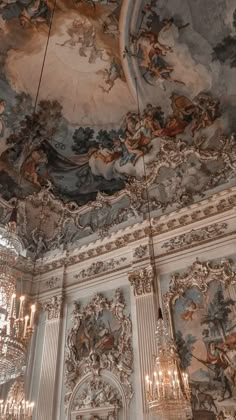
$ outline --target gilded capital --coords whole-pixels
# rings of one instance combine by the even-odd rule
[[[59,296],[54,296],[50,297],[48,301],[46,301],[43,305],[43,307],[46,313],[47,319],[49,321],[51,320],[60,318],[61,314],[62,307],[63,301],[63,296],[61,295]]]
[[[148,266],[148,267],[137,270],[129,273],[129,281],[133,289],[134,296],[142,296],[153,292],[153,270],[151,266]]]

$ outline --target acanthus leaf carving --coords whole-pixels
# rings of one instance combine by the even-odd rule
[[[214,223],[214,224],[204,227],[205,228],[191,230],[191,231],[174,237],[165,242],[162,246],[162,248],[166,248],[168,252],[169,251],[181,249],[184,247],[187,247],[199,242],[205,241],[211,239],[217,238],[218,236],[222,235],[227,228],[227,223]]]
[[[142,268],[135,271],[129,273],[129,281],[133,289],[134,296],[142,296],[151,293],[153,290],[153,270],[152,266],[147,266],[149,267]]]
[[[47,320],[50,321],[55,319],[59,319],[61,315],[62,308],[63,302],[63,296],[61,295],[59,296],[54,296],[50,297],[48,301],[47,301],[43,304],[43,308],[46,313],[47,317]]]
[[[59,278],[55,276],[52,276],[51,278],[45,281],[45,285],[47,289],[51,289],[55,287],[57,284],[59,280]]]
[[[140,259],[146,256],[148,252],[148,246],[146,245],[142,245],[138,246],[138,247],[134,249],[133,256],[134,259]]]
[[[113,258],[105,261],[98,261],[94,262],[87,268],[81,270],[78,274],[74,275],[74,278],[83,280],[93,276],[99,275],[98,274],[113,270],[120,266],[125,262],[127,258],[126,257],[122,257],[118,259]]]

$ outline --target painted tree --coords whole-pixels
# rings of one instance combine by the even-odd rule
[[[89,150],[92,147],[96,147],[96,143],[94,140],[94,130],[89,127],[79,127],[79,128],[75,130],[73,136],[73,140],[74,142],[72,146],[72,150],[77,154],[86,154]]]
[[[235,304],[234,300],[230,298],[224,298],[223,294],[222,289],[219,288],[216,292],[213,299],[209,305],[207,311],[204,315],[201,321],[201,325],[214,325],[216,330],[220,331],[223,339],[225,340],[226,336],[226,330],[229,318],[229,314],[231,313],[231,306]]]
[[[197,340],[197,338],[191,334],[187,334],[184,339],[183,334],[179,329],[176,333],[175,338],[177,349],[180,360],[180,368],[184,370],[185,370],[191,365],[193,346],[194,344]]]
[[[37,111],[25,116],[19,123],[19,129],[7,138],[7,144],[12,145],[1,155],[1,159],[6,161],[11,164],[14,163],[14,168],[20,171],[23,164],[33,151],[39,149],[43,142],[47,141],[48,142],[56,136],[59,130],[60,123],[62,116],[62,106],[56,101],[52,101],[44,100],[39,103]]]
[[[96,139],[101,146],[108,149],[112,150],[114,147],[114,142],[115,140],[119,140],[120,136],[123,136],[124,134],[123,130],[121,129],[115,130],[113,129],[109,131],[107,130],[99,130],[99,132],[97,134]]]
[[[233,14],[233,26],[236,31],[236,8]]]
[[[213,48],[213,60],[218,60],[222,63],[228,62],[231,67],[236,67],[236,8],[235,10],[232,17],[232,25],[235,31],[235,32],[230,35],[227,36]]]

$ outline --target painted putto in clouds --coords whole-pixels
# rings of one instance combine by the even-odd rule
[[[141,215],[145,210],[145,187],[150,189],[151,209],[160,214],[192,203],[235,184],[236,151],[235,128],[236,87],[234,82],[236,74],[235,55],[236,38],[235,7],[233,0],[212,0],[210,5],[202,1],[159,0],[143,1],[139,8],[128,8],[127,2],[119,0],[43,1],[17,1],[3,1],[0,6],[0,28],[1,42],[0,65],[0,194],[6,202],[16,196],[20,199],[46,188],[65,203],[73,202],[80,207],[95,201],[99,193],[109,198],[111,213],[119,201],[119,209],[130,207]],[[139,189],[139,204],[134,205],[132,195]]]

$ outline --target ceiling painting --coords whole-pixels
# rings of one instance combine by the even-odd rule
[[[42,189],[50,191],[50,196],[60,200],[67,209],[76,213],[72,237],[78,230],[80,237],[93,233],[108,234],[110,226],[137,219],[147,212],[146,192],[149,187],[152,211],[161,214],[192,203],[235,184],[236,154],[236,122],[235,118],[236,102],[236,7],[233,0],[212,0],[210,6],[201,0],[156,0],[135,2],[135,6],[125,0],[103,0],[59,1],[55,3],[48,1],[25,0],[5,1],[0,4],[0,34],[1,38],[0,69],[0,195],[6,202],[16,197],[20,200],[39,194]],[[137,85],[138,99],[133,89]],[[35,231],[35,239],[40,235]]]

